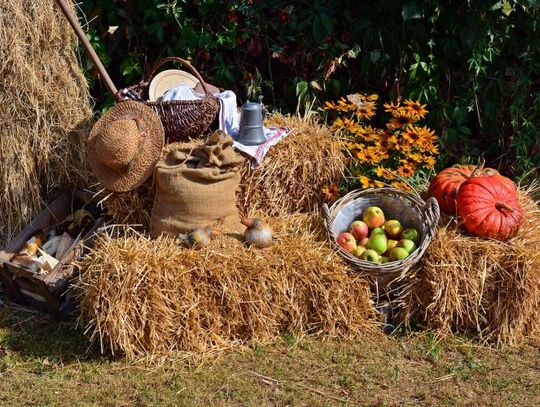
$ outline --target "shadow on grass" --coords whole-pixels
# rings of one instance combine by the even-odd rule
[[[46,315],[21,308],[15,305],[8,304],[0,308],[0,345],[4,353],[16,353],[22,357],[31,359],[36,358],[41,359],[46,358],[66,363],[77,360],[112,360],[100,353],[99,347],[90,343],[81,330],[76,329],[74,320],[66,321],[57,321]]]

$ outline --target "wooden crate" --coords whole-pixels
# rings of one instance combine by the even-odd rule
[[[39,231],[47,228],[60,222],[90,199],[89,195],[81,191],[77,190],[72,192],[66,192],[62,194],[50,204],[0,252],[0,275],[6,293],[9,299],[26,306],[32,307],[48,313],[57,318],[64,318],[75,307],[68,289],[71,282],[76,273],[76,269],[73,263],[83,255],[84,249],[81,244],[66,253],[60,260],[59,264],[49,273],[41,275],[34,272],[22,265],[11,261],[15,255],[19,253],[27,241]],[[89,230],[82,237],[81,242],[88,248],[92,243],[97,229],[105,223],[103,217],[97,219]]]

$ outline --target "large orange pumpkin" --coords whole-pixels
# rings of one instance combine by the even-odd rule
[[[467,231],[479,237],[485,237],[500,240],[506,240],[516,235],[522,222],[523,213],[517,197],[517,190],[514,183],[509,179],[501,175],[483,176],[477,176],[473,174],[470,179],[462,184],[457,194],[457,213]]]
[[[441,211],[449,215],[456,215],[456,200],[458,191],[463,182],[469,179],[473,172],[478,167],[474,165],[456,165],[456,166],[445,169],[438,173],[436,177],[432,181],[429,186],[429,192],[431,196],[435,197],[439,204]],[[499,174],[497,170],[489,168],[480,169],[480,175],[494,175]]]

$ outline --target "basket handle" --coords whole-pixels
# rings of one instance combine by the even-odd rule
[[[149,83],[154,76],[157,70],[165,64],[171,62],[177,62],[182,64],[188,68],[197,78],[200,82],[207,95],[209,92],[205,82],[200,74],[190,62],[186,60],[179,57],[172,57],[167,57],[159,61],[153,65],[149,72],[144,78],[142,82],[145,83]]]
[[[440,217],[440,210],[439,205],[437,201],[434,197],[431,197],[427,199],[425,206],[424,206],[430,220],[431,226],[432,224],[434,228],[438,224]]]
[[[323,216],[325,221],[328,226],[331,224],[330,217],[330,211],[329,207],[327,203],[323,203],[322,208]]]

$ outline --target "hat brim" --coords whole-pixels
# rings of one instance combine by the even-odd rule
[[[142,103],[133,101],[125,101],[114,106],[97,121],[90,133],[87,143],[87,153],[90,166],[93,172],[103,186],[114,192],[125,192],[137,188],[151,176],[160,157],[164,144],[164,129],[159,117],[153,110]],[[138,118],[143,124],[146,130],[146,136],[141,140],[143,144],[138,155],[133,160],[128,168],[124,170],[116,170],[104,165],[96,146],[96,138],[110,122],[128,118]]]

